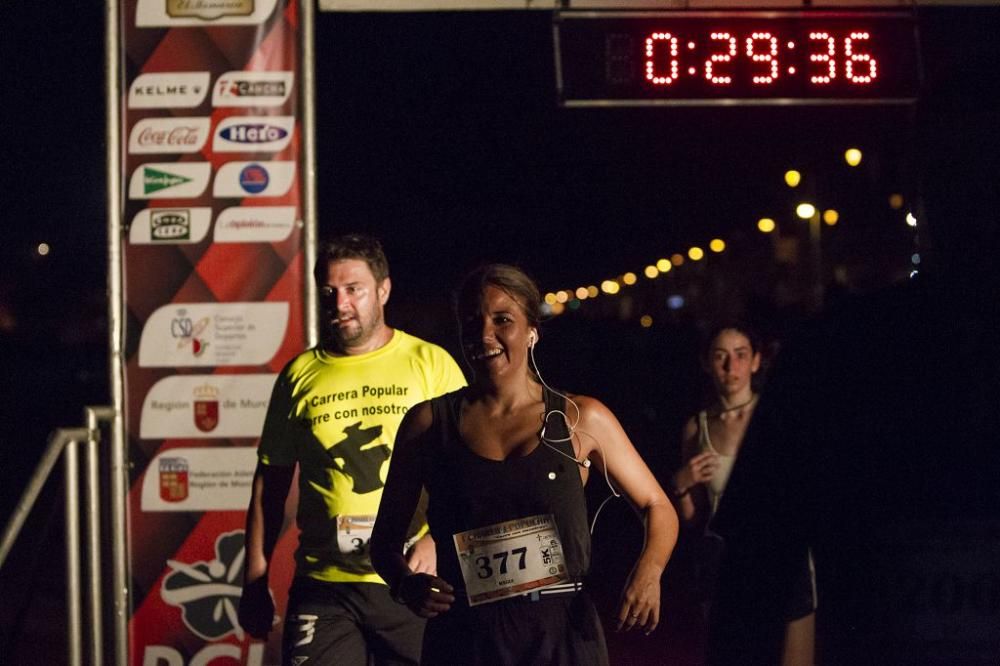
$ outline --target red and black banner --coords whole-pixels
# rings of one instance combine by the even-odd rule
[[[250,640],[235,619],[243,573],[245,516],[256,458],[255,450],[275,373],[307,343],[303,325],[304,287],[303,181],[299,4],[294,0],[124,0],[121,24],[123,233],[121,237],[125,323],[125,418],[132,469],[128,509],[128,553],[131,576],[130,664],[164,666],[213,663],[217,657],[249,664],[278,664],[277,630],[268,645]],[[279,547],[271,579],[281,617],[292,572],[293,539],[288,534]]]

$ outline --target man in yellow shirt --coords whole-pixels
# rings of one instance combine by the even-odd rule
[[[267,584],[270,559],[281,530],[285,503],[297,464],[299,471],[299,502],[297,520],[301,533],[296,554],[296,574],[290,592],[282,639],[283,663],[350,664],[419,664],[424,622],[393,601],[388,588],[370,564],[368,542],[382,493],[397,428],[407,410],[415,404],[462,387],[466,382],[457,364],[444,349],[386,325],[383,313],[391,288],[386,259],[378,240],[353,233],[321,245],[314,273],[321,301],[322,341],[296,357],[280,373],[273,390],[258,451],[258,463],[247,520],[245,578],[239,613],[240,624],[254,637],[265,638],[273,623],[274,608]],[[426,534],[426,519],[419,510],[411,525],[407,554],[409,566],[416,572],[433,573],[436,567],[434,544]]]

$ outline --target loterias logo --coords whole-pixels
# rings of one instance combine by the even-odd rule
[[[181,609],[182,622],[190,631],[206,641],[214,641],[234,633],[239,640],[244,639],[244,633],[237,620],[237,608],[242,589],[242,580],[245,558],[243,529],[219,535],[215,542],[215,559],[208,561],[183,562],[176,560],[166,560],[171,572],[164,577],[161,588],[161,596],[164,602]]]
[[[294,126],[294,118],[290,116],[260,117],[252,116],[238,116],[224,119],[218,126],[213,142],[213,151],[218,152],[274,152],[282,150],[289,144]]]
[[[129,196],[134,199],[144,199],[161,197],[168,198],[192,198],[201,195],[207,186],[211,168],[208,162],[187,162],[185,163],[152,163],[142,165],[135,170],[130,181]]]
[[[252,72],[232,71],[220,76],[214,88],[212,103],[214,107],[267,107],[280,106],[289,98],[294,78],[293,71],[276,71]]]
[[[218,171],[215,179],[213,195],[217,197],[239,197],[256,196],[260,197],[281,196],[287,193],[291,187],[295,176],[295,161],[260,161],[258,162],[231,162],[224,164]]]
[[[138,0],[136,11],[136,27],[204,26],[208,24],[215,25],[257,25],[263,23],[273,12],[278,0]]]

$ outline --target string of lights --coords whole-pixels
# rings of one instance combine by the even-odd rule
[[[640,271],[627,271],[618,275],[574,288],[555,289],[544,294],[542,309],[547,315],[557,316],[580,308],[585,301],[595,299],[601,296],[615,296],[640,283],[640,274],[651,281],[682,268],[688,262],[700,262],[708,255],[701,245],[696,244],[689,247],[685,253],[677,252],[659,258],[648,264]],[[815,242],[819,243],[820,222],[829,227],[836,226],[840,221],[840,214],[836,209],[830,208],[820,212],[813,203],[801,202],[794,207],[796,216],[810,223],[810,232]],[[851,147],[844,152],[844,160],[849,167],[858,167],[861,163],[864,155],[860,149]],[[779,229],[774,217],[760,217],[756,223],[757,230],[764,234],[770,234]],[[730,246],[724,238],[714,237],[706,245],[711,254],[722,254]],[[793,190],[802,182],[802,172],[792,169],[785,172],[784,183]],[[905,205],[902,194],[893,193],[888,196],[889,207],[900,212]],[[911,265],[910,278],[917,274],[920,258],[919,253],[915,251],[910,258]],[[905,224],[915,230],[918,221],[911,211],[907,211],[904,218]],[[646,328],[652,325],[652,316],[645,314],[638,318],[641,325]]]

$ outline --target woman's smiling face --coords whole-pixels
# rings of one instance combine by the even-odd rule
[[[484,287],[480,300],[478,312],[466,312],[462,318],[462,343],[465,356],[476,373],[482,372],[491,377],[497,378],[520,370],[527,371],[527,360],[533,328],[530,324],[524,308],[518,301],[501,288],[488,284]]]

